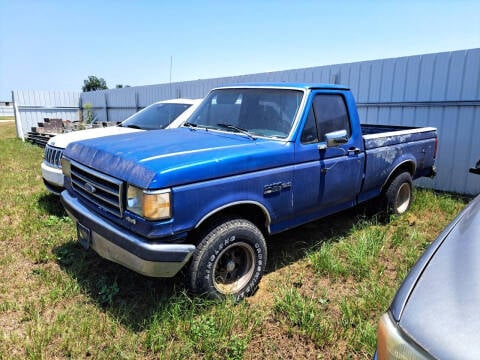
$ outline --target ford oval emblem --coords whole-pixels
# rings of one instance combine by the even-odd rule
[[[94,192],[95,194],[96,190],[95,186],[88,182],[87,181],[84,185],[84,189],[88,192],[93,194]]]

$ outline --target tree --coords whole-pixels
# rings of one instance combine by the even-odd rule
[[[128,85],[118,84],[114,87],[118,89],[119,88],[127,88],[131,86]]]
[[[84,84],[81,91],[86,92],[91,91],[108,89],[106,82],[103,78],[98,78],[95,76],[88,76],[88,80],[84,80]]]

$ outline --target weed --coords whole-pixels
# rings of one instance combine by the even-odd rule
[[[340,300],[341,320],[341,325],[343,330],[343,334],[342,338],[348,339],[350,350],[354,353],[358,353],[371,354],[372,350],[376,344],[376,317],[371,314],[378,314],[387,309],[393,295],[394,289],[388,286],[382,285],[381,275],[365,283],[358,289],[356,294],[344,297]]]
[[[303,334],[311,338],[320,346],[332,340],[334,336],[331,325],[325,318],[326,313],[322,310],[326,302],[325,298],[308,298],[303,295],[295,288],[283,288],[278,295],[275,296],[274,311],[280,320],[284,318],[287,321],[288,325],[298,329]]]
[[[319,274],[332,276],[335,278],[353,276],[358,280],[368,276],[372,263],[376,262],[379,251],[383,245],[385,230],[377,225],[367,226],[363,223],[353,227],[348,238],[343,238],[335,242],[325,244],[317,251],[310,254],[309,258],[314,268]]]
[[[104,276],[100,276],[98,283],[98,289],[99,300],[102,305],[112,305],[114,298],[118,294],[120,290],[116,278],[111,283],[108,278]]]
[[[348,270],[341,258],[339,257],[339,253],[340,253],[334,243],[324,243],[320,249],[310,254],[310,259],[314,269],[321,275],[329,275],[335,277],[343,276],[348,274]]]
[[[230,301],[215,303],[202,299],[189,299],[186,294],[181,294],[167,306],[156,311],[151,322],[147,325],[145,346],[153,352],[169,358],[184,358],[191,357],[195,354],[201,354],[206,358],[241,359],[248,343],[258,326],[261,318],[245,303],[237,304]]]
[[[7,313],[6,312],[19,309],[18,305],[16,302],[8,301],[4,301],[0,303],[0,313],[3,312]]]

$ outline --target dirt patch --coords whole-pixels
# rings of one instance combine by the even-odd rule
[[[351,278],[332,279],[328,277],[318,276],[309,265],[309,260],[305,260],[291,264],[264,276],[256,293],[245,300],[252,306],[258,307],[263,311],[269,314],[259,328],[263,329],[251,341],[245,353],[245,359],[263,359],[267,358],[282,359],[344,359],[349,353],[348,343],[340,337],[342,314],[339,304],[341,300],[355,295],[358,284]],[[272,311],[275,301],[275,294],[279,294],[279,287],[295,287],[303,297],[314,299],[321,305],[319,309],[327,318],[330,328],[335,329],[333,339],[326,339],[325,345],[318,346],[313,339],[301,333],[299,329],[281,323]]]
[[[277,321],[269,317],[262,325],[260,333],[251,340],[245,352],[244,359],[317,359],[320,351],[313,342],[308,339],[303,337],[296,333],[285,330],[285,327]]]

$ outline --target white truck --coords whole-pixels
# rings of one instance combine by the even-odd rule
[[[42,177],[47,190],[58,196],[64,188],[64,178],[61,167],[61,159],[65,148],[71,143],[77,141],[113,135],[131,133],[149,130],[154,130],[172,128],[176,128],[182,125],[186,121],[196,108],[202,99],[173,99],[154,103],[134,114],[116,126],[83,130],[58,135],[50,139],[45,147],[44,159],[41,165]]]

